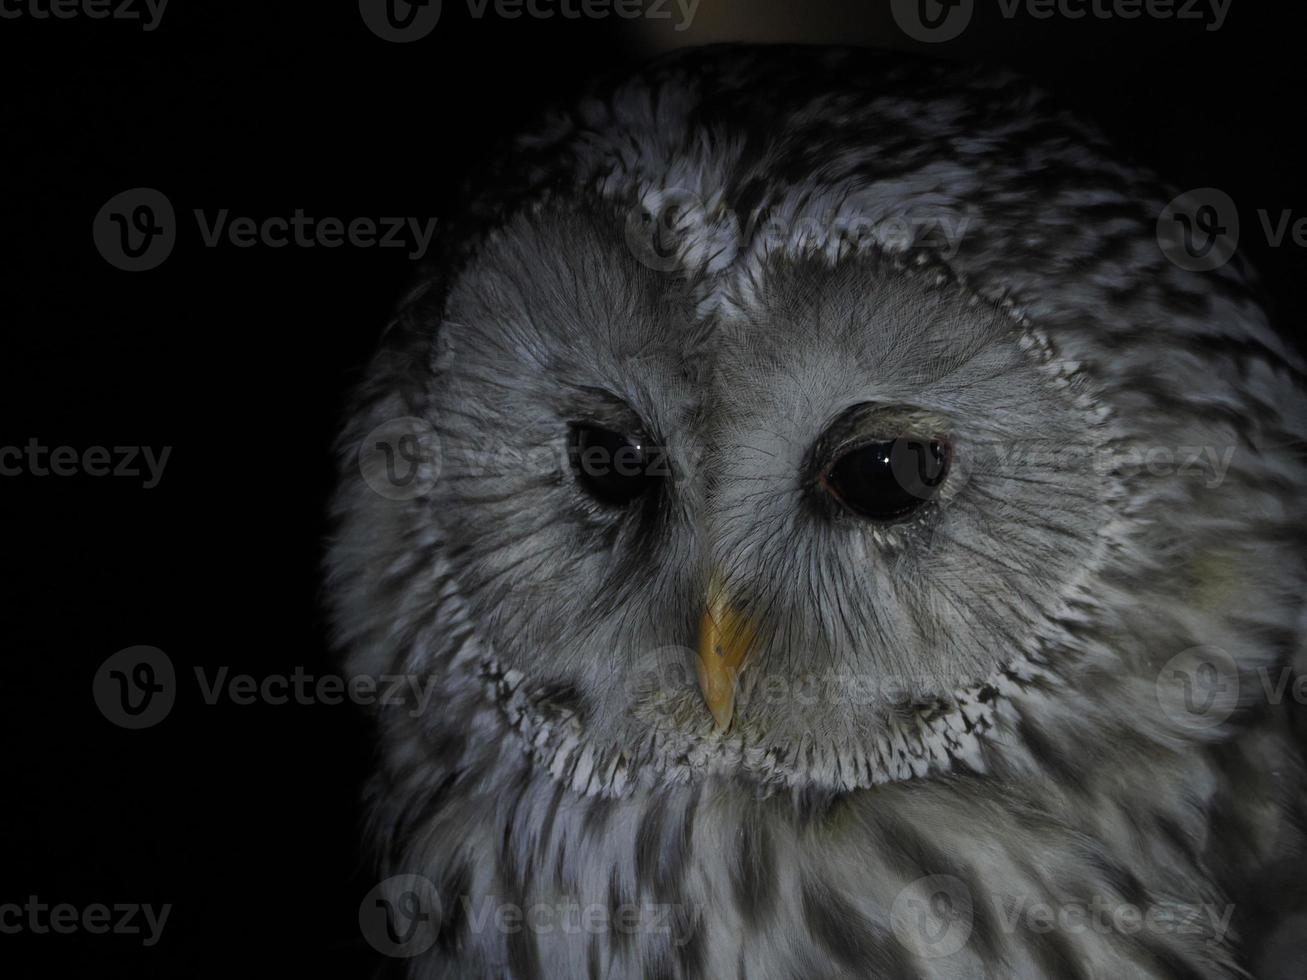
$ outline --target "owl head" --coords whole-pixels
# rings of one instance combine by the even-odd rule
[[[1160,667],[1198,644],[1217,644],[1240,673],[1268,660],[1267,635],[1295,627],[1302,579],[1289,528],[1304,412],[1293,359],[1272,335],[1237,263],[1199,273],[1170,260],[1157,228],[1168,194],[1147,175],[1112,160],[1093,131],[1061,113],[1022,80],[864,52],[717,48],[684,54],[596,91],[517,138],[446,232],[442,259],[405,302],[387,333],[341,443],[344,466],[331,564],[336,624],[356,670],[433,677],[440,692],[416,726],[437,743],[453,729],[492,718],[497,751],[527,755],[576,792],[620,795],[636,783],[727,776],[758,786],[844,788],[1000,766],[1070,747],[1085,731],[1159,740],[1200,737],[1156,699]],[[1231,629],[1232,610],[1257,627]]]

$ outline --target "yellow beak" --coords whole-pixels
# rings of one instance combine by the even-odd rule
[[[737,678],[754,637],[753,627],[729,601],[720,577],[714,573],[710,580],[705,608],[700,621],[697,657],[698,678],[703,696],[715,722],[714,730],[720,734],[728,728],[733,717]]]

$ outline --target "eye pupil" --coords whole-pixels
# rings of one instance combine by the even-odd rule
[[[592,425],[574,425],[571,434],[570,456],[579,484],[595,499],[614,506],[625,505],[648,492],[663,475],[663,457],[661,451],[632,440],[619,432]]]
[[[879,521],[894,521],[910,515],[935,496],[947,473],[949,460],[948,444],[938,440],[907,436],[863,445],[842,454],[822,477],[823,484],[841,504],[858,515]]]

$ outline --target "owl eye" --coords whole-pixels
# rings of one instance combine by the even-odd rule
[[[628,504],[654,487],[666,473],[665,459],[661,450],[630,439],[618,432],[593,425],[575,424],[571,430],[570,456],[579,483],[591,496],[604,503],[616,506]]]
[[[909,516],[936,495],[948,471],[950,452],[948,444],[941,440],[906,436],[891,440],[863,444],[840,455],[821,477],[822,484],[833,497],[854,514],[877,521],[895,521]]]

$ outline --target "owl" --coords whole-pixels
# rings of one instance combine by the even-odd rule
[[[682,52],[592,89],[513,139],[444,226],[439,254],[389,324],[343,433],[327,578],[335,632],[352,676],[410,678],[430,699],[379,705],[366,834],[380,881],[373,905],[387,913],[386,964],[412,978],[1242,977],[1279,975],[1301,930],[1304,764],[1296,712],[1304,624],[1304,362],[1273,332],[1243,260],[1185,261],[1224,248],[1209,213],[1178,215],[1174,191],[1112,155],[1101,136],[1017,75],[863,50],[717,46]]]

